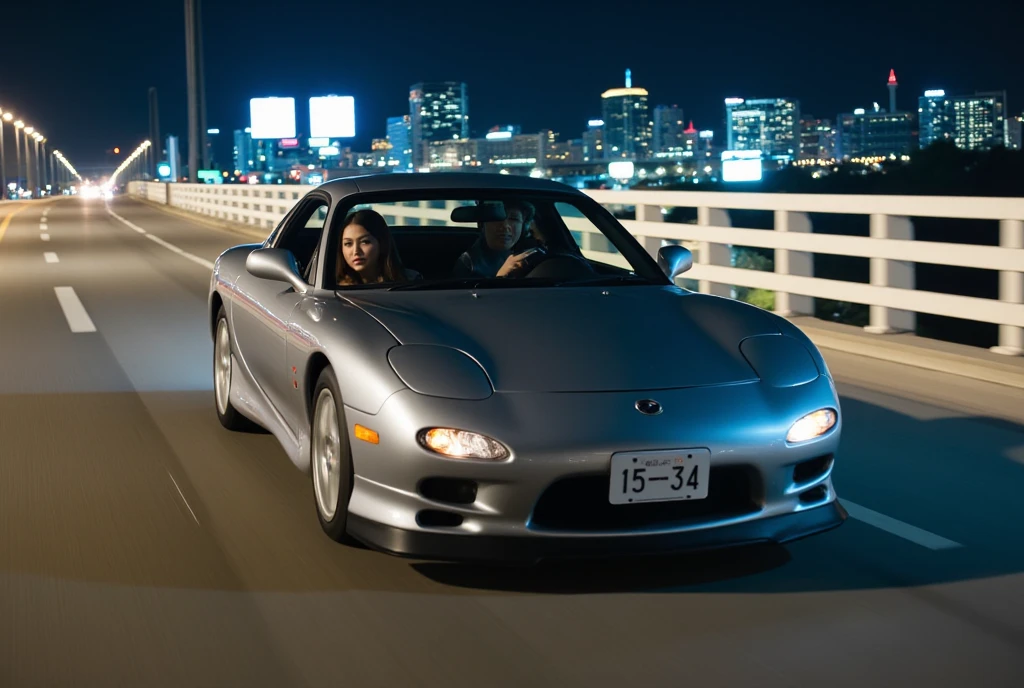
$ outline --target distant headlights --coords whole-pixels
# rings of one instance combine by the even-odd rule
[[[825,434],[834,426],[838,418],[835,409],[820,409],[799,419],[791,427],[786,437],[786,441],[790,443],[798,443],[810,440]]]
[[[449,458],[466,459],[476,459],[500,461],[508,457],[509,452],[502,444],[484,435],[466,431],[448,428],[431,428],[419,433],[419,441],[425,448]]]

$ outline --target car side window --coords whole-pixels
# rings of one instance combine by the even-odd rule
[[[313,276],[315,259],[324,228],[329,207],[325,200],[318,198],[308,200],[293,216],[289,221],[277,246],[291,252],[295,257],[301,273],[310,284]]]

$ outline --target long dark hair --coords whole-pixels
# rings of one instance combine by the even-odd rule
[[[405,272],[394,245],[391,233],[382,215],[370,209],[364,209],[348,214],[345,218],[338,236],[336,279],[338,285],[364,284],[364,280],[360,274],[349,266],[343,255],[342,240],[345,228],[352,224],[357,224],[365,228],[379,243],[379,252],[377,269],[381,282],[405,281]]]

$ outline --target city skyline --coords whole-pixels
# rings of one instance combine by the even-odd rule
[[[888,78],[880,83],[879,93],[886,93],[865,103],[855,104],[841,111],[832,113],[808,112],[802,105],[806,98],[798,94],[791,96],[768,95],[758,96],[744,95],[725,98],[720,106],[723,115],[711,126],[707,121],[697,121],[685,104],[657,98],[655,94],[647,92],[644,108],[649,131],[647,136],[653,149],[655,145],[658,110],[682,112],[683,126],[695,126],[698,130],[713,130],[716,140],[727,141],[732,125],[729,114],[737,103],[764,103],[777,100],[796,103],[795,118],[796,136],[799,137],[799,124],[801,120],[812,119],[837,122],[841,115],[871,111],[872,106],[880,107],[882,112],[893,112],[890,108],[894,102],[897,106],[896,112],[914,114],[915,126],[919,107],[926,94],[934,93],[937,89],[927,89],[918,93],[907,93],[905,87],[894,82],[895,68],[887,71]],[[514,126],[526,135],[552,130],[563,141],[582,138],[588,128],[588,123],[597,120],[608,121],[608,93],[614,97],[610,100],[622,99],[625,89],[645,90],[642,85],[632,82],[632,68],[625,67],[621,84],[611,86],[598,96],[601,101],[596,109],[597,114],[580,121],[576,129],[562,130],[542,124],[536,128],[527,127],[509,117],[500,120],[483,122],[473,115],[473,85],[465,82],[443,81],[427,82],[437,84],[457,84],[465,89],[462,98],[469,102],[468,121],[460,130],[460,138],[484,138],[485,134],[499,127]],[[364,129],[351,139],[342,139],[341,145],[354,151],[369,151],[371,141],[386,138],[388,129],[387,120],[410,114],[406,111],[386,116],[381,122],[364,123]],[[308,136],[309,123],[302,97],[291,93],[281,93],[274,96],[294,97],[296,101],[296,136]],[[995,92],[1006,94],[1005,89],[977,89],[960,92],[938,89],[948,97],[962,99]],[[248,120],[227,127],[236,130],[248,126]],[[1019,114],[1006,107],[1004,114],[1008,117]],[[405,90],[413,91],[422,86],[424,82],[419,82]],[[357,101],[356,109],[358,120],[359,105]],[[897,86],[902,92],[897,95]]]

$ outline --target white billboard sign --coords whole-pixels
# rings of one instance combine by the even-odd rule
[[[294,138],[296,134],[295,99],[290,97],[269,97],[250,99],[251,133],[251,139],[279,139]]]
[[[313,97],[309,99],[310,121],[310,137],[350,138],[355,136],[355,123],[354,100],[352,96],[329,96]]]

